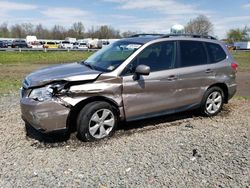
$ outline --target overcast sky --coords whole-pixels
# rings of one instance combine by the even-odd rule
[[[221,38],[225,37],[226,31],[231,28],[242,27],[246,25],[250,26],[250,0],[164,0],[43,0],[37,1],[33,0],[18,0],[4,1],[0,0],[0,23],[6,22],[10,25],[16,23],[20,23],[29,22],[35,24],[41,23],[49,28],[55,24],[59,24],[68,27],[74,22],[81,21],[88,30],[91,26],[108,25],[116,29],[123,31],[129,30],[141,32],[153,32],[164,33],[169,32],[170,27],[175,24],[181,24],[185,25],[189,20],[200,14],[206,15],[214,25],[214,35],[218,36]]]

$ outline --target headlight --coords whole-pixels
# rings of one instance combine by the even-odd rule
[[[53,90],[51,87],[52,86],[48,86],[44,87],[35,89],[32,90],[29,96],[29,98],[33,98],[32,99],[40,101],[40,102],[50,100],[52,98]]]

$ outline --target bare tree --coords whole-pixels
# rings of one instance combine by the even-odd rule
[[[24,35],[27,35],[25,36],[29,35],[33,35],[34,33],[34,25],[30,23],[22,23],[21,26],[24,33]]]
[[[85,36],[88,37],[93,38],[106,39],[117,38],[121,38],[120,33],[120,31],[118,30],[113,29],[113,28],[106,25],[102,25],[104,26],[96,27],[96,28],[93,26],[89,29],[87,33],[85,33]]]
[[[10,29],[6,23],[1,24],[0,27],[0,37],[24,38],[28,35],[35,35],[40,39],[64,39],[67,37],[71,37],[78,38],[78,39],[86,37],[95,38],[105,39],[116,38],[121,38],[120,31],[112,28],[112,27],[105,25],[99,26],[101,27],[96,27],[92,26],[88,31],[89,32],[84,32],[85,30],[84,25],[80,22],[75,22],[77,23],[73,23],[71,28],[67,29],[64,27],[60,25],[55,25],[50,29],[45,28],[42,24],[34,25],[30,23],[24,23],[12,25]],[[127,32],[123,33],[124,36],[128,36],[135,33],[127,31],[129,32]]]
[[[68,31],[72,31],[70,32],[74,34],[72,35],[75,35],[76,38],[83,38],[84,36],[84,30],[85,30],[84,26],[82,22],[75,22],[77,23],[73,23],[72,28]]]
[[[66,35],[65,34],[66,32],[64,27],[60,25],[55,25],[52,29],[51,34],[54,40],[55,39],[64,39]]]
[[[185,27],[185,32],[191,34],[199,34],[204,35],[213,34],[213,25],[208,18],[204,15],[199,15],[198,17],[189,21]]]
[[[52,39],[51,34],[51,32],[47,29],[42,26],[42,24],[37,24],[39,25],[35,26],[34,34],[38,37],[36,38],[43,39]]]
[[[101,26],[96,32],[97,34],[97,38],[104,39],[116,38],[120,38],[120,33],[119,31],[112,28],[106,25]]]
[[[124,32],[120,35],[125,38],[129,37],[133,35],[137,34],[137,32],[127,31]]]
[[[9,33],[8,24],[6,23],[2,23],[0,26],[0,37],[5,37],[5,38],[9,37]]]
[[[20,24],[16,24],[12,26],[11,29],[11,36],[14,38],[22,38],[26,37],[25,34],[25,32]]]

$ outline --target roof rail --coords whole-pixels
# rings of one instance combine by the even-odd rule
[[[192,34],[167,34],[160,37],[163,38],[176,37],[180,36],[181,38],[181,36],[188,37],[199,38],[203,38],[208,39],[217,40],[215,37],[208,35]]]
[[[137,34],[129,36],[129,38],[139,37],[152,36],[157,36],[161,37],[165,35],[166,34],[162,34],[150,33],[144,33],[140,34]]]

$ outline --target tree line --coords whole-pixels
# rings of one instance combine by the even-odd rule
[[[96,38],[103,39],[118,38],[127,37],[138,33],[131,31],[121,32],[111,27],[106,25],[104,25],[97,27],[92,26],[90,29],[86,30],[82,22],[74,22],[71,27],[67,29],[63,26],[59,25],[54,25],[51,29],[45,28],[42,24],[34,25],[30,23],[26,23],[16,24],[10,26],[6,23],[2,23],[0,26],[0,37],[5,38],[24,38],[28,35],[34,35],[38,37],[36,38],[43,39],[55,39],[62,40],[67,37],[71,37],[79,39],[88,38]],[[199,34],[204,35],[213,35],[214,31],[214,27],[213,23],[209,19],[209,18],[204,15],[200,15],[195,18],[190,20],[185,26],[185,33]],[[231,43],[239,41],[245,41],[250,40],[250,36],[249,35],[250,31],[249,27],[245,26],[244,28],[239,28],[231,29],[227,32],[226,37],[227,42]]]
[[[30,23],[26,23],[16,24],[10,26],[6,23],[2,23],[0,26],[0,37],[3,38],[24,38],[28,35],[34,35],[38,37],[36,38],[43,39],[55,39],[62,40],[66,38],[67,37],[71,37],[79,39],[88,38],[97,38],[104,39],[117,38],[126,37],[135,34],[135,32],[129,31],[125,31],[127,32],[120,33],[120,31],[113,28],[109,26],[105,25],[97,27],[92,27],[86,31],[84,26],[82,22],[76,22],[72,24],[72,26],[68,29],[67,29],[63,26],[59,25],[55,25],[50,29],[49,29],[45,27],[41,24],[35,25]]]

